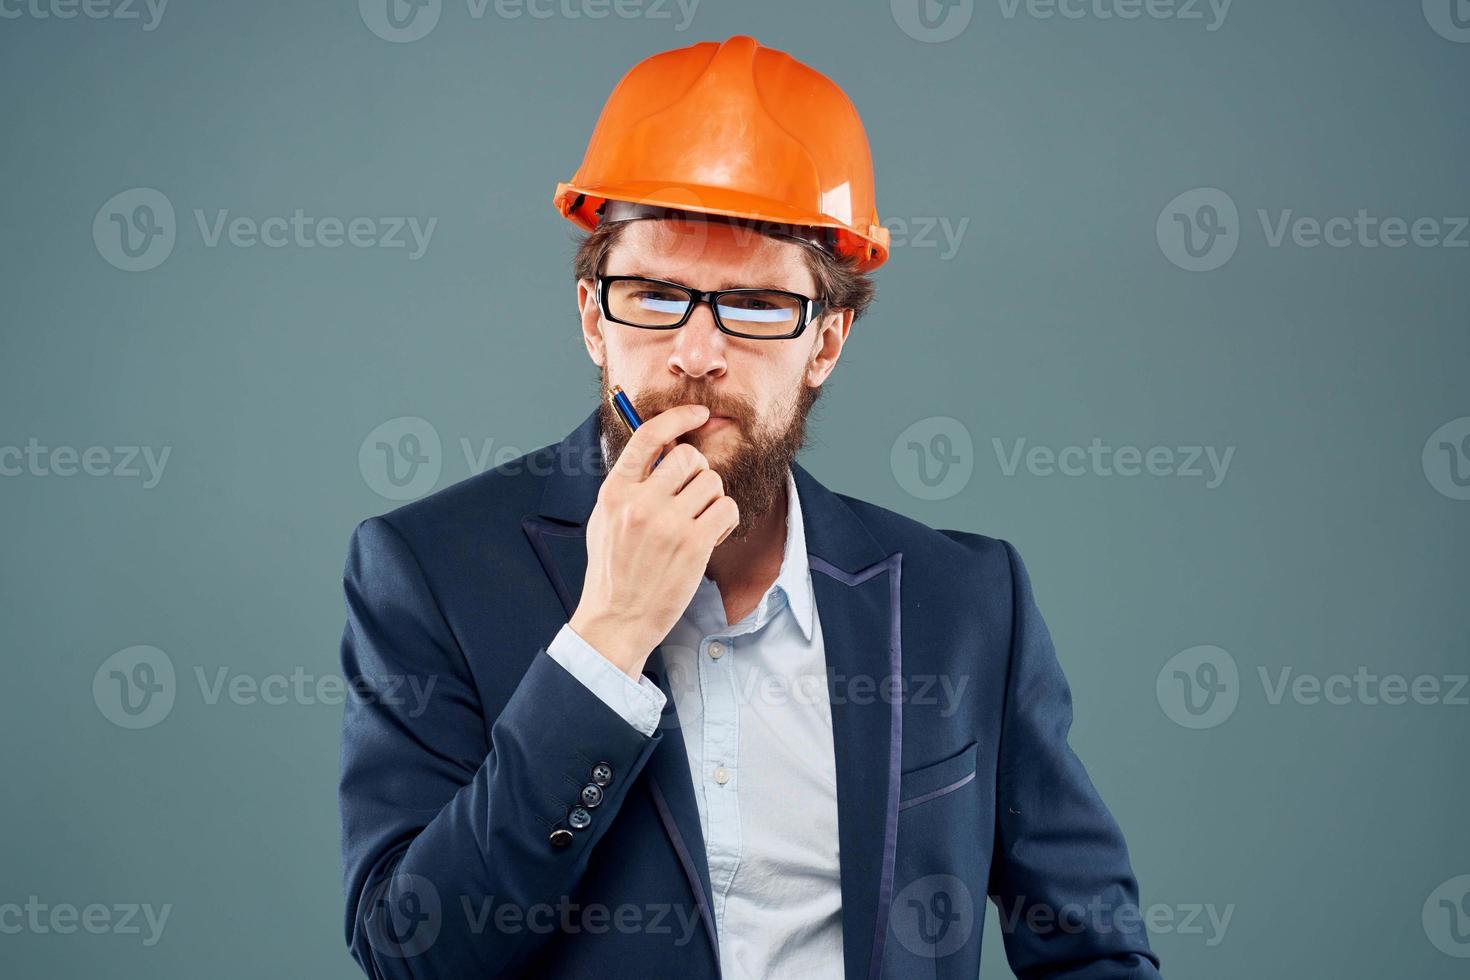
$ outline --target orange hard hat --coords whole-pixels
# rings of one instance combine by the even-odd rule
[[[831,79],[780,51],[762,45],[747,35],[735,35],[722,42],[707,41],[656,54],[632,67],[613,90],[598,119],[581,164],[570,181],[558,183],[552,201],[562,215],[588,231],[597,225],[605,202],[618,201],[667,208],[819,230],[834,254],[857,258],[859,271],[871,271],[888,259],[889,236],[876,211],[873,170],[865,130],[851,101]]]

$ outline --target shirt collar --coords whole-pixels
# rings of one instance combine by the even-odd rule
[[[815,604],[811,582],[802,513],[792,470],[787,466],[787,533],[782,565],[775,584],[785,593],[792,612],[805,639],[810,643],[814,634],[813,616]]]

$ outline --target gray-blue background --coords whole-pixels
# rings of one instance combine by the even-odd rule
[[[857,323],[802,460],[825,484],[926,521],[1010,538],[1026,560],[1078,703],[1072,741],[1125,829],[1167,976],[1184,978],[1459,977],[1470,954],[1438,910],[1470,889],[1465,703],[1323,703],[1270,693],[1281,676],[1369,673],[1440,677],[1442,696],[1467,668],[1470,503],[1455,483],[1470,457],[1437,447],[1470,433],[1470,248],[1428,243],[1307,246],[1270,237],[1282,216],[1433,219],[1443,238],[1470,212],[1466,114],[1470,43],[1437,0],[1236,0],[1226,11],[1158,5],[1131,19],[997,0],[953,7],[938,38],[916,29],[912,4],[801,2],[632,3],[604,18],[589,0],[474,9],[445,0],[433,31],[406,44],[379,37],[357,4],[171,0],[159,20],[45,16],[44,0],[0,0],[0,449],[105,447],[113,470],[130,446],[170,452],[161,477],[65,475],[67,452],[0,476],[3,812],[0,903],[169,905],[163,934],[0,931],[0,974],[17,977],[356,977],[342,939],[335,786],[341,706],[294,695],[277,705],[206,695],[197,678],[336,675],[344,549],[355,522],[396,505],[358,451],[373,430],[417,416],[440,436],[438,488],[470,476],[488,446],[491,465],[561,438],[592,408],[596,379],[573,320],[572,227],[550,209],[551,189],[574,170],[604,97],[624,70],[654,51],[746,32],[834,77],[860,108],[874,150],[880,213],[896,239],[872,313]],[[194,218],[291,216],[436,220],[427,248],[208,245]],[[1119,474],[1090,462],[1075,476],[1008,460],[1015,448],[1086,446],[1096,437],[1109,446],[1234,448],[1224,479]],[[110,655],[139,644],[159,648],[178,671],[174,709],[153,726],[131,731],[111,722],[92,681]],[[98,212],[130,188],[153,188],[176,210],[176,244],[155,269],[130,273]],[[1186,728],[1170,658],[1208,644],[1237,667],[1234,713]],[[1218,188],[1238,210],[1206,271],[1192,271],[1167,229],[1207,219],[1195,188]],[[905,446],[912,437],[961,455],[940,499],[928,499]],[[992,913],[985,972],[1005,975]]]

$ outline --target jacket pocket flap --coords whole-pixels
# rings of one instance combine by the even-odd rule
[[[975,773],[978,741],[973,741],[957,753],[943,760],[901,773],[900,780],[900,809],[920,803],[958,788],[973,779]]]

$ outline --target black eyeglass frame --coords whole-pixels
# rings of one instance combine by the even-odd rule
[[[679,283],[642,276],[615,275],[611,276],[596,276],[595,291],[602,316],[612,321],[640,329],[661,330],[678,329],[686,323],[699,303],[708,303],[716,325],[723,333],[743,339],[764,340],[781,340],[798,338],[812,321],[820,317],[825,308],[823,302],[792,291],[770,288],[746,287],[719,290],[703,291]],[[660,326],[632,323],[610,315],[608,302],[611,284],[620,281],[635,281],[652,283],[685,293],[690,297],[688,307],[678,322]],[[734,295],[747,295],[752,293],[775,294],[790,297],[800,301],[798,322],[791,332],[783,335],[755,335],[732,329],[723,323],[717,304],[722,297]]]

